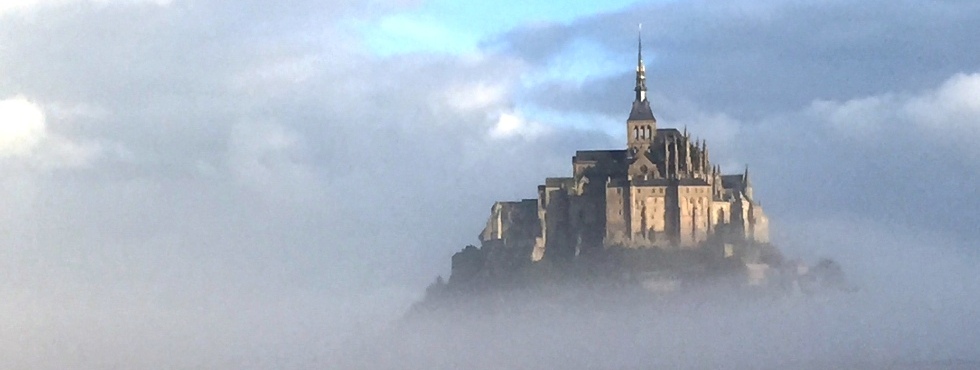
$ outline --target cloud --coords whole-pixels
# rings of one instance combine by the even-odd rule
[[[706,109],[755,120],[776,111],[798,110],[816,99],[849,100],[857,97],[921,90],[935,86],[953,74],[980,70],[980,57],[961,47],[970,43],[967,34],[979,32],[978,3],[948,2],[920,9],[895,5],[886,1],[870,1],[859,3],[804,1],[789,3],[774,1],[745,2],[683,1],[638,3],[627,9],[579,19],[566,24],[530,25],[519,27],[497,38],[493,45],[527,60],[533,65],[544,66],[548,60],[562,60],[576,43],[597,43],[617,57],[618,65],[627,66],[635,56],[635,24],[643,23],[644,50],[649,88],[680,100],[696,101]],[[624,68],[615,76],[588,81],[577,93],[557,100],[553,94],[531,94],[527,99],[542,104],[559,104],[562,109],[592,109],[608,114],[616,113],[619,101],[630,96],[631,71]]]
[[[59,6],[63,6],[75,2],[87,2],[99,4],[104,4],[113,2],[122,3],[144,3],[153,4],[159,6],[168,6],[173,0],[2,0],[0,3],[0,17],[7,13],[22,13],[35,11],[39,8]]]
[[[968,154],[972,154],[974,161],[980,161],[980,152],[975,144],[980,138],[980,97],[977,93],[980,89],[980,72],[969,74],[957,74],[929,93],[914,97],[905,102],[901,108],[902,112],[915,122],[926,134],[930,135],[941,144],[945,142],[955,142],[959,148]]]
[[[41,107],[22,96],[18,96],[10,99],[0,100],[0,159],[14,160],[41,169],[68,168],[84,166],[100,154],[102,149],[99,144],[88,142],[75,142],[48,131],[46,115]]]
[[[0,310],[18,329],[0,334],[0,341],[25,349],[0,361],[0,367],[94,368],[155,366],[229,368],[305,365],[351,333],[385,324],[410,304],[435,275],[448,273],[449,255],[474,240],[493,200],[533,197],[543,177],[568,175],[574,150],[622,148],[620,131],[631,102],[636,21],[644,17],[648,70],[655,110],[662,127],[682,127],[709,140],[713,158],[736,170],[748,162],[774,225],[798,225],[804,235],[810,220],[860,216],[896,235],[928,230],[955,240],[976,237],[977,216],[948,209],[980,207],[962,196],[974,190],[976,164],[962,158],[975,131],[977,54],[961,47],[975,36],[973,3],[941,3],[915,11],[889,3],[756,3],[750,10],[709,1],[647,4],[558,24],[539,24],[513,30],[468,55],[414,53],[377,57],[351,30],[348,21],[372,22],[412,2],[227,2],[203,0],[140,6],[114,1],[31,7],[37,18],[1,15],[0,80],[3,177],[0,181],[1,270]],[[599,49],[601,60],[561,64],[568,52],[584,59]],[[552,69],[583,73],[582,78],[546,77]]]
[[[45,137],[45,119],[44,114],[38,106],[23,97],[16,97],[0,101],[0,156],[21,156],[29,153]]]
[[[501,139],[518,136],[523,137],[532,137],[546,133],[547,128],[539,123],[529,122],[524,118],[514,113],[501,113],[497,122],[490,131],[489,136],[496,139]]]
[[[975,91],[980,91],[980,73],[965,74],[961,73],[952,76],[937,87],[905,96],[890,94],[858,98],[842,102],[828,101],[816,101],[808,109],[808,114],[813,114],[816,121],[825,122],[838,134],[857,140],[892,134],[905,136],[909,141],[919,138],[921,149],[936,148],[944,152],[950,143],[969,159],[962,164],[975,163],[980,159],[974,143],[980,136],[980,102]]]
[[[895,227],[929,230],[964,240],[972,240],[978,236],[970,225],[979,220],[971,212],[949,212],[948,206],[955,203],[964,209],[980,207],[974,199],[954,199],[948,195],[970,190],[974,178],[980,175],[977,171],[980,158],[974,145],[980,114],[969,91],[977,84],[977,74],[954,74],[936,86],[913,92],[891,93],[859,97],[843,101],[816,100],[807,107],[798,111],[775,114],[757,123],[741,122],[736,157],[741,157],[758,169],[772,196],[769,205],[793,219],[800,214],[822,215],[847,214],[852,216],[863,215]],[[777,179],[778,173],[800,173],[800,179]],[[818,189],[802,196],[799,189]],[[791,213],[785,206],[796,208]]]

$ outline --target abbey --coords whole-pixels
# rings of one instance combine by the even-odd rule
[[[626,124],[625,149],[591,151],[577,151],[572,160],[571,177],[548,178],[538,188],[537,199],[495,203],[480,239],[488,260],[494,260],[494,254],[518,255],[520,259],[538,261],[543,259],[564,260],[612,248],[648,249],[657,248],[670,250],[697,249],[707,246],[768,243],[768,219],[754,196],[747,166],[742,174],[722,174],[721,169],[710,161],[708,145],[705,141],[693,141],[687,130],[659,127],[648,100],[641,44],[638,51],[634,100]]]

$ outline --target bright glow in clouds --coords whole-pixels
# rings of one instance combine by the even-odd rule
[[[80,0],[0,0],[0,16],[8,12],[20,10],[26,10],[41,6],[57,6],[78,1]],[[160,6],[168,6],[173,0],[88,0],[95,3],[121,2],[138,3],[148,3]]]
[[[19,158],[41,169],[81,167],[88,164],[102,153],[103,147],[96,142],[75,141],[50,132],[47,127],[47,117],[44,111],[36,104],[21,95],[4,100],[0,100],[0,158]]]
[[[519,115],[514,113],[502,113],[497,122],[490,132],[491,137],[497,139],[508,138],[518,136],[527,138],[539,135],[546,131],[546,127],[537,123],[528,121]]]
[[[22,156],[29,153],[45,136],[45,115],[39,107],[21,96],[5,100],[0,100],[0,157]]]
[[[480,82],[481,83],[461,85],[449,88],[446,92],[446,98],[449,104],[461,110],[474,110],[485,109],[502,102],[504,98],[509,92],[506,86],[502,84],[492,84]]]

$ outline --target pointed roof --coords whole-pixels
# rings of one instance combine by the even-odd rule
[[[636,84],[635,88],[636,96],[635,101],[646,101],[646,92],[647,90],[645,80],[645,67],[642,58],[642,40],[640,32],[638,30],[638,53],[636,73]]]
[[[635,99],[632,105],[631,111],[628,120],[656,120],[653,114],[646,96],[647,91],[645,73],[645,67],[642,58],[642,38],[638,31],[638,55],[636,73]]]
[[[652,110],[649,104],[649,101],[646,100],[642,101],[635,101],[633,102],[630,114],[628,120],[632,121],[637,120],[656,120],[652,112]]]

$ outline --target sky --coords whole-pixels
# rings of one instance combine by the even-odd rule
[[[756,193],[771,218],[776,241],[787,254],[810,260],[831,255],[868,283],[914,270],[917,276],[944,276],[975,290],[980,197],[976,186],[980,166],[980,60],[975,35],[980,34],[980,5],[970,1],[720,1],[494,2],[472,3],[414,0],[329,1],[111,0],[6,0],[0,2],[0,300],[2,368],[304,368],[345,342],[349,334],[373,331],[402,314],[437,275],[448,275],[451,254],[475,242],[494,201],[534,197],[543,178],[568,175],[574,150],[623,148],[625,120],[632,97],[638,23],[641,27],[651,102],[660,127],[685,127],[708,143],[714,160],[730,173],[750,167]]]

